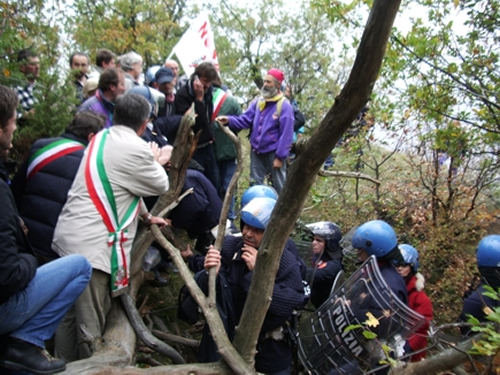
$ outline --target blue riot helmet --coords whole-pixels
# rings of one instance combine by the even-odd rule
[[[500,287],[500,235],[488,235],[482,239],[479,243],[476,251],[477,263],[478,268],[481,275],[487,282],[491,286],[495,288]]]
[[[373,255],[377,258],[381,258],[386,259],[390,258],[399,261],[403,261],[401,254],[397,246],[397,240],[395,232],[389,224],[381,220],[373,220],[360,225],[356,230],[351,241],[354,249],[364,249],[369,256]]]
[[[151,87],[152,83],[156,82],[155,73],[162,67],[159,65],[155,65],[148,68],[145,75],[145,84]]]
[[[495,267],[500,268],[500,235],[488,235],[482,239],[479,243],[476,251],[477,263],[478,267]]]
[[[341,229],[337,224],[327,221],[322,221],[305,225],[311,231],[313,235],[317,236],[325,240],[325,249],[330,257],[330,258],[335,259],[339,258],[339,251],[340,247],[339,243],[342,237]]]
[[[241,212],[241,218],[242,224],[246,224],[253,227],[258,229],[265,230],[268,224],[273,210],[277,200],[265,197],[259,197],[251,200],[248,204],[244,206]]]
[[[165,95],[157,90],[147,86],[139,85],[131,88],[126,94],[135,94],[140,95],[147,99],[151,106],[151,111],[150,118],[154,118],[158,112],[158,107],[162,107],[161,103],[165,103]]]
[[[414,272],[418,272],[417,271],[419,267],[419,255],[417,250],[412,246],[408,244],[401,244],[398,246],[405,263],[411,266],[413,271]]]
[[[271,198],[275,200],[279,199],[276,191],[273,187],[266,185],[255,185],[248,188],[243,194],[241,198],[241,207],[245,207],[252,199],[260,197],[264,197]]]

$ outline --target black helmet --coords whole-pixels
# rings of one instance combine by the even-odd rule
[[[315,235],[325,240],[325,249],[330,257],[330,258],[334,259],[338,258],[338,253],[340,249],[339,243],[342,237],[341,228],[336,224],[331,222],[325,221],[320,222],[312,223],[305,226]]]

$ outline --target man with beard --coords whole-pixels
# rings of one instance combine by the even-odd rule
[[[83,101],[83,86],[88,77],[87,73],[89,66],[90,61],[88,56],[84,53],[80,52],[76,52],[71,55],[69,60],[72,76],[75,80],[74,79],[74,83],[76,90],[76,95],[80,103],[84,102]]]
[[[284,184],[286,177],[286,161],[289,155],[293,137],[294,114],[293,107],[280,90],[281,84],[284,79],[284,73],[277,69],[270,69],[265,76],[260,98],[252,103],[245,113],[240,116],[220,116],[215,119],[222,125],[228,125],[233,130],[250,129],[251,157],[250,175],[252,184],[263,184],[266,175],[271,174],[274,187],[279,194]]]

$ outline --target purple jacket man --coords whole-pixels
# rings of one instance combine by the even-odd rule
[[[251,129],[250,142],[252,148],[251,157],[250,176],[253,184],[263,184],[266,175],[271,174],[274,187],[280,193],[286,178],[286,159],[288,158],[293,138],[294,110],[292,106],[279,90],[284,79],[284,75],[279,69],[270,69],[265,77],[260,98],[252,103],[245,113],[240,116],[221,116],[215,119],[223,125],[228,125],[232,129],[238,130],[245,129]]]

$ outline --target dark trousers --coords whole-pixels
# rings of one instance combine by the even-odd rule
[[[218,168],[213,147],[213,144],[209,144],[197,149],[192,158],[197,161],[204,169],[204,174],[212,183],[216,190],[219,195],[220,193],[220,177]]]

